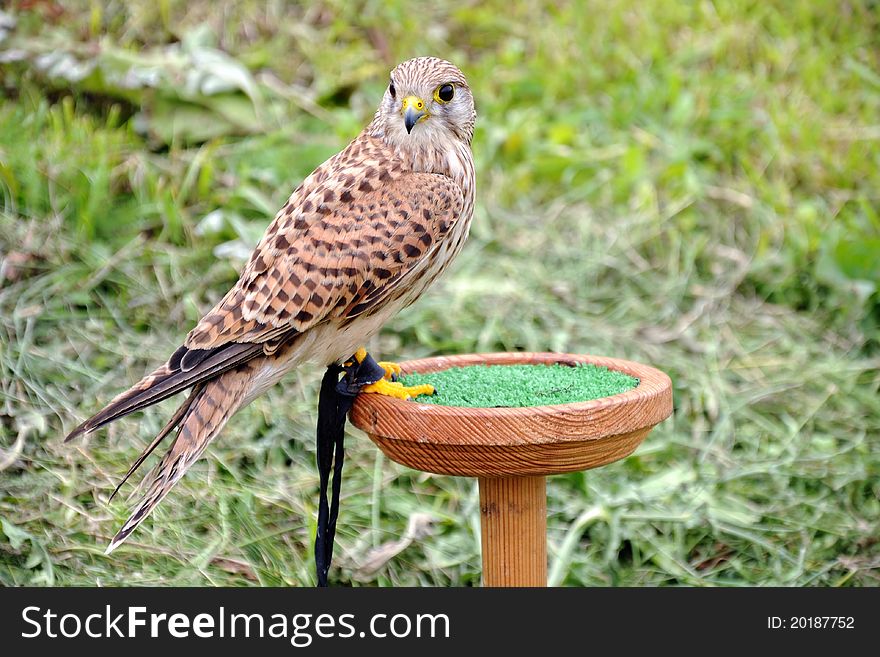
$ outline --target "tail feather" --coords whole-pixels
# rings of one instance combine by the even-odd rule
[[[126,479],[179,421],[180,428],[173,442],[146,481],[143,499],[109,544],[106,554],[111,552],[129,537],[145,518],[150,514],[197,459],[234,413],[240,408],[247,396],[254,369],[253,364],[245,363],[202,384],[194,391],[168,424],[133,465]]]
[[[177,410],[172,417],[150,444],[145,448],[129,469],[108,499],[108,502],[112,500],[121,488],[135,471],[138,469],[143,462],[167,436],[170,432],[178,426],[194,401],[198,399],[203,386],[197,386]]]
[[[230,343],[215,350],[207,357],[202,356],[196,367],[184,371],[180,366],[179,349],[169,361],[146,376],[131,388],[114,398],[107,406],[73,430],[63,441],[68,442],[81,435],[88,434],[105,425],[129,414],[159,402],[222,373],[261,354],[263,350],[262,344],[242,343]]]

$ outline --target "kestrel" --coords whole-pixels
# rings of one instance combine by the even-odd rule
[[[322,164],[294,191],[272,221],[233,288],[198,323],[167,361],[70,433],[67,441],[191,388],[189,396],[128,471],[122,484],[173,429],[178,431],[168,451],[145,480],[145,496],[106,549],[108,553],[121,544],[169,492],[236,411],[267,390],[291,370],[305,363],[327,366],[354,358],[359,363],[367,356],[362,346],[395,313],[414,302],[459,253],[467,236],[474,208],[475,170],[470,147],[476,115],[472,93],[461,70],[449,62],[430,56],[404,61],[391,72],[390,81],[372,122],[343,150]],[[405,397],[433,391],[430,387],[406,388],[391,379],[396,366],[383,363],[388,376],[364,390]]]

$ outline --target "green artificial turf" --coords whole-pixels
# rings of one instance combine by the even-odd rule
[[[477,365],[465,367],[454,367],[446,370],[424,374],[409,374],[401,377],[401,381],[408,386],[430,383],[436,390],[435,396],[421,395],[417,398],[419,402],[450,406],[481,407],[523,407],[549,405],[591,400],[614,395],[636,387],[640,380],[621,372],[598,366],[587,364],[573,366],[556,365]]]

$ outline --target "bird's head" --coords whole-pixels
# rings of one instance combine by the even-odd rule
[[[435,57],[419,57],[402,62],[391,73],[389,83],[373,123],[389,143],[404,149],[409,147],[424,148],[432,145],[441,147],[452,138],[469,144],[473,136],[475,117],[474,101],[465,77],[456,66],[449,62]]]

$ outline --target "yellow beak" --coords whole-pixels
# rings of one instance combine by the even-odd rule
[[[413,96],[407,96],[402,103],[402,112],[406,129],[409,134],[417,123],[429,116],[426,107],[426,103],[420,98]]]

